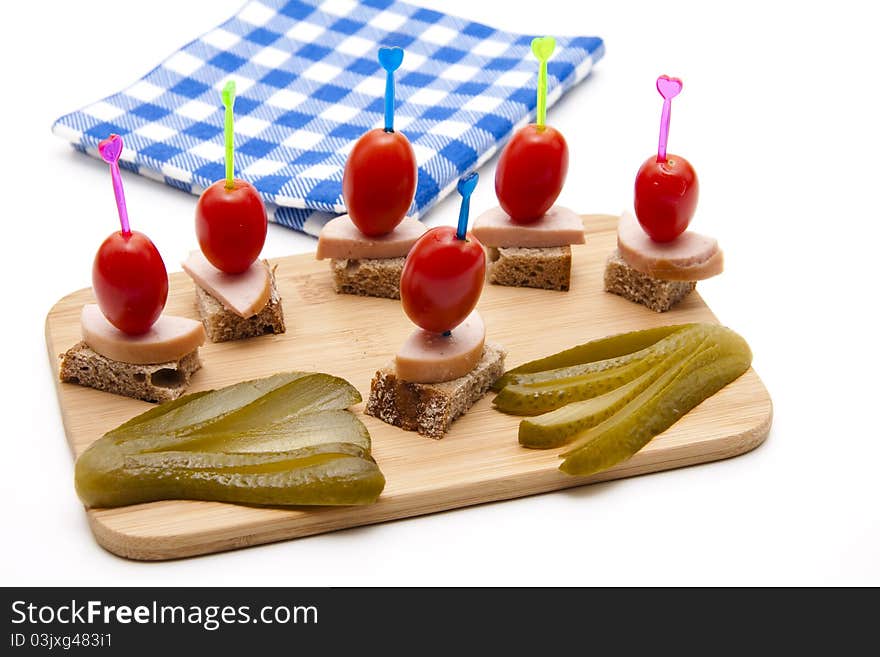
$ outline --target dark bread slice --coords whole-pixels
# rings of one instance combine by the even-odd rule
[[[270,299],[261,311],[252,317],[244,318],[226,308],[211,294],[196,284],[196,305],[209,339],[214,343],[272,334],[284,333],[286,329],[280,295],[276,286],[275,269],[270,267]]]
[[[532,248],[524,247],[488,247],[488,277],[490,283],[498,285],[535,288],[564,291],[569,290],[571,273],[571,249],[568,245],[557,247]]]
[[[643,305],[657,312],[665,312],[688,295],[696,286],[696,282],[690,281],[671,281],[652,277],[635,270],[622,257],[616,249],[607,260],[604,278],[605,291],[621,296],[629,300]]]
[[[367,259],[356,260],[352,259],[332,259],[330,263],[333,276],[336,293],[395,299],[400,299],[400,280],[405,261],[405,256],[395,258]]]
[[[393,362],[376,372],[372,381],[370,393],[364,412],[394,426],[436,439],[442,438],[453,421],[465,412],[484,395],[504,372],[504,360],[506,353],[503,348],[496,344],[486,342],[481,360],[473,370],[465,376],[447,382],[427,384],[408,382],[397,378]]]
[[[86,386],[105,391],[151,402],[164,402],[178,398],[185,392],[191,377],[201,366],[197,349],[185,355],[177,361],[155,364],[131,364],[109,359],[92,350],[86,343],[81,341],[60,356],[61,360],[59,375],[61,381]]]

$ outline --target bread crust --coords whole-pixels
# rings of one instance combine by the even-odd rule
[[[81,341],[60,355],[59,379],[63,382],[81,385],[150,402],[160,403],[178,398],[184,393],[194,372],[201,368],[201,363],[196,349],[178,360],[164,363],[140,365],[115,361],[99,354],[91,349],[85,342]]]
[[[330,264],[335,290],[338,294],[346,294],[394,299],[400,299],[400,281],[405,262],[405,257],[391,258],[365,259],[358,260],[350,259],[331,259]]]
[[[569,290],[571,277],[571,246],[563,246],[538,248],[522,247],[491,247],[487,248],[488,264],[488,278],[490,283],[498,285],[565,291]]]
[[[206,290],[195,284],[197,309],[209,339],[215,343],[273,334],[280,334],[286,331],[281,298],[276,286],[275,269],[270,267],[270,296],[268,302],[259,313],[248,318],[244,318],[228,309]]]
[[[665,312],[678,303],[694,290],[696,286],[696,281],[673,281],[656,278],[640,272],[632,267],[624,260],[619,251],[615,250],[609,257],[606,263],[604,278],[605,291],[625,298],[636,303],[643,305],[656,312]]]
[[[426,384],[403,381],[397,378],[393,362],[376,372],[371,383],[370,394],[366,404],[365,413],[408,431],[416,431],[421,435],[440,440],[445,434],[454,420],[465,412],[484,395],[504,372],[505,350],[498,344],[486,343],[481,359],[473,371],[462,377],[447,382]]]

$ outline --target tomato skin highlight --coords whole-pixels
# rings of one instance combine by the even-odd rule
[[[232,274],[244,272],[258,258],[266,239],[268,221],[264,204],[255,188],[245,180],[235,179],[233,189],[226,189],[226,179],[221,179],[204,190],[197,204],[195,219],[196,235],[203,254],[217,269]]]
[[[168,278],[164,263],[156,247],[146,235],[134,230],[127,234],[117,231],[106,238],[97,251],[92,267],[92,284],[99,308],[111,324],[127,334],[135,335],[147,332],[159,317],[166,303],[168,292]]]
[[[404,219],[414,199],[417,183],[417,164],[414,151],[408,139],[400,132],[387,132],[382,129],[374,129],[367,132],[359,138],[346,160],[342,184],[343,199],[348,213],[356,227],[366,236],[375,237],[389,233]]]
[[[566,179],[569,160],[567,143],[560,132],[549,126],[540,127],[532,124],[521,129],[512,137],[499,158],[495,179],[496,194],[502,208],[515,222],[530,223],[542,217],[558,198]]]
[[[668,154],[665,162],[658,162],[656,155],[648,158],[641,166],[636,176],[634,188],[634,206],[637,219],[644,230],[656,242],[670,242],[686,230],[695,212],[699,194],[699,184],[695,170],[684,157]]]
[[[455,227],[441,226],[429,230],[416,242],[407,257],[402,274],[400,288],[402,306],[408,317],[423,330],[439,333],[450,331],[463,322],[476,306],[482,290],[486,269],[486,258],[481,243],[469,233],[466,240],[457,240]]]

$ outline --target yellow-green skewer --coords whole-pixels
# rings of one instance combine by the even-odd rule
[[[224,87],[221,94],[225,110],[225,162],[226,182],[225,187],[230,190],[234,188],[234,114],[233,110],[234,106],[236,86],[234,80],[229,80]]]
[[[540,63],[537,88],[537,126],[542,129],[545,125],[546,119],[547,85],[547,61],[550,57],[555,49],[556,42],[552,36],[535,37],[531,43],[531,50]]]

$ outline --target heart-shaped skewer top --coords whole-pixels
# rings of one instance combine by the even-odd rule
[[[109,137],[101,141],[98,146],[99,153],[103,160],[110,165],[111,176],[114,192],[121,228],[124,235],[130,235],[130,226],[122,183],[118,162],[123,146],[123,140],[118,134],[111,134]]]
[[[121,154],[123,146],[123,140],[118,134],[111,134],[109,137],[101,141],[98,145],[98,150],[100,155],[105,162],[112,164],[117,162]]]
[[[398,47],[381,47],[378,52],[378,58],[380,63],[385,70],[390,73],[395,71],[400,67],[404,54],[403,48]]]
[[[666,75],[662,75],[657,78],[656,85],[658,91],[665,100],[670,100],[676,96],[679,95],[683,88],[682,81],[677,78],[670,77]]]
[[[384,104],[385,122],[385,132],[393,132],[394,110],[394,78],[393,73],[401,66],[404,54],[403,48],[398,47],[381,47],[378,51],[378,60],[386,72],[385,105]]]
[[[462,197],[459,217],[456,234],[457,239],[462,240],[466,239],[469,216],[470,198],[479,180],[479,176],[477,172],[473,172],[459,179],[457,186],[457,191]]]
[[[477,172],[473,172],[459,179],[457,186],[457,191],[462,197],[469,198],[476,187],[479,177]]]
[[[554,37],[551,36],[535,37],[531,42],[531,48],[532,52],[539,61],[539,71],[537,87],[537,96],[536,123],[541,129],[545,125],[546,117],[547,79],[547,61],[555,50],[556,42]]]
[[[667,148],[671,108],[671,99],[678,95],[682,90],[683,85],[680,79],[661,74],[656,81],[656,87],[658,91],[664,99],[661,117],[660,134],[658,146],[657,162],[665,162],[667,158]]]
[[[546,62],[554,52],[556,44],[555,38],[551,36],[535,37],[531,43],[531,49],[536,58],[541,62]]]

